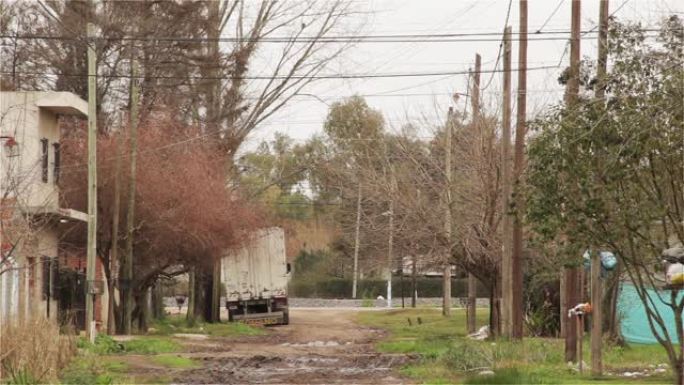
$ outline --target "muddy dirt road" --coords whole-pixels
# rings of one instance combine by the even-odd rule
[[[190,335],[182,339],[186,352],[179,354],[202,362],[202,368],[181,370],[173,375],[175,383],[267,384],[406,384],[411,382],[398,374],[398,369],[416,358],[404,355],[380,354],[374,350],[373,343],[382,337],[382,332],[355,324],[353,320],[356,310],[324,309],[291,309],[290,325],[269,328],[266,336],[233,338],[194,338]]]

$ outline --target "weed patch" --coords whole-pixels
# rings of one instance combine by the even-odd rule
[[[148,354],[171,353],[179,351],[181,347],[179,343],[169,338],[142,337],[128,341],[122,343],[124,352],[136,354]]]
[[[240,323],[204,323],[193,320],[187,320],[183,317],[174,317],[170,316],[163,319],[155,321],[151,328],[153,330],[150,335],[171,335],[176,333],[205,334],[220,337],[246,336],[263,335],[265,332],[263,328],[255,327]]]
[[[21,323],[1,325],[0,334],[0,364],[3,369],[4,379],[10,383],[22,384],[27,383],[47,383],[56,379],[60,370],[67,366],[76,352],[76,345],[74,335],[60,333],[60,328],[55,322],[39,317]]]

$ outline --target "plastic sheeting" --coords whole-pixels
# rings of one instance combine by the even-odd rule
[[[618,314],[620,318],[621,331],[623,337],[627,342],[647,344],[653,344],[658,343],[649,325],[645,308],[633,285],[628,283],[622,283],[618,300]],[[662,302],[664,301],[670,301],[670,291],[662,290],[657,292],[649,289],[647,292],[659,314],[667,323],[666,327],[669,335],[673,342],[677,344],[678,340],[676,333],[674,314],[671,308]],[[684,294],[680,292],[680,299]]]

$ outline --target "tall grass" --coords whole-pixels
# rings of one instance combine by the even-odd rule
[[[66,367],[76,352],[76,343],[73,333],[60,333],[60,327],[53,321],[40,317],[19,323],[5,324],[0,330],[0,363],[2,370],[2,379],[10,383],[47,383],[56,379],[59,371]]]

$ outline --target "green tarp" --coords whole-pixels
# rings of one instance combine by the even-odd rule
[[[658,343],[650,328],[644,306],[637,293],[633,285],[628,283],[622,283],[618,300],[618,312],[620,319],[621,330],[623,338],[628,342],[647,344],[653,344]],[[653,301],[658,312],[667,323],[666,327],[669,334],[674,343],[679,342],[676,333],[674,315],[672,309],[662,302],[670,300],[670,291],[661,290],[657,294],[655,290],[647,290],[649,296]],[[684,294],[680,293],[680,298]]]

